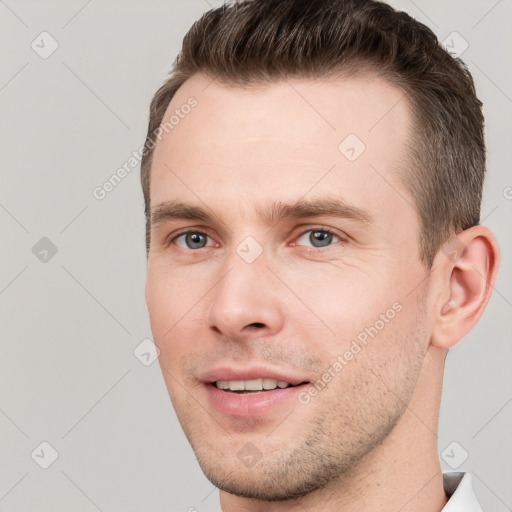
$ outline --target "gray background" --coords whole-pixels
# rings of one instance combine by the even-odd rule
[[[144,299],[145,263],[143,205],[138,166],[101,202],[91,195],[141,146],[146,133],[149,100],[165,78],[187,29],[202,12],[221,3],[203,0],[99,1],[32,1],[0,0],[2,63],[0,70],[1,148],[0,226],[2,235],[2,262],[0,269],[1,346],[0,369],[0,509],[6,511],[180,511],[195,507],[199,512],[219,510],[217,490],[203,476],[175,417],[157,361],[148,367],[133,355],[134,348],[151,336]],[[442,40],[456,30],[470,45],[461,57],[469,64],[485,107],[490,168],[482,211],[485,223],[499,236],[504,261],[495,293],[478,327],[448,355],[439,437],[439,455],[463,471],[473,471],[477,495],[486,511],[512,511],[512,442],[509,434],[512,421],[511,331],[509,319],[512,313],[510,216],[512,208],[511,141],[512,87],[510,60],[512,1],[395,1],[391,3],[430,26]],[[45,31],[60,45],[46,60],[30,46],[33,40],[45,52],[52,44]],[[40,467],[52,454],[41,442],[47,441],[59,455],[47,470]],[[45,236],[58,248],[53,256],[47,241],[38,242]],[[451,467],[443,459],[443,470]]]

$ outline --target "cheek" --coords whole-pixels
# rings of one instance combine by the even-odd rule
[[[352,269],[342,269],[331,266],[320,268],[311,267],[301,272],[297,272],[288,276],[287,281],[291,283],[295,298],[287,302],[290,316],[301,324],[309,323],[316,317],[318,326],[324,330],[328,330],[326,340],[353,337],[360,331],[377,320],[380,314],[386,312],[393,304],[393,294],[385,283],[380,282],[373,275]]]
[[[378,274],[387,278],[379,280],[378,276],[356,272],[338,272],[296,275],[293,281],[295,294],[301,298],[308,307],[308,312],[301,308],[294,308],[291,302],[289,318],[294,324],[287,327],[297,330],[305,351],[312,351],[321,358],[327,369],[338,361],[337,369],[347,377],[360,366],[356,362],[354,366],[352,361],[358,361],[371,367],[378,366],[383,362],[401,358],[405,353],[401,343],[407,343],[410,337],[414,335],[414,324],[417,318],[417,297],[413,294],[406,296],[410,291],[404,283],[398,279],[391,279],[392,274],[388,271]],[[344,370],[347,365],[351,365],[351,371]]]
[[[175,331],[177,326],[188,321],[189,316],[194,310],[201,298],[206,293],[203,289],[205,281],[192,273],[167,269],[156,265],[148,269],[146,285],[146,302],[150,319],[153,335],[161,341],[163,337],[167,338]]]
[[[175,389],[177,385],[172,376],[182,381],[182,369],[187,361],[194,360],[197,356],[193,350],[199,350],[206,326],[205,319],[205,300],[206,289],[205,280],[186,272],[159,268],[155,267],[148,269],[146,289],[146,300],[154,342],[160,351],[159,361],[169,390],[179,394],[179,389]]]

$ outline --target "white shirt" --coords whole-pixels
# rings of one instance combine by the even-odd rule
[[[441,512],[483,512],[482,509],[475,496],[472,487],[472,477],[470,473],[456,472],[443,473],[443,481],[445,493],[449,499],[449,500]]]

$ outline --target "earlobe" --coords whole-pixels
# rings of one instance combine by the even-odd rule
[[[437,276],[441,281],[433,319],[432,344],[437,347],[447,349],[452,347],[471,331],[481,316],[491,296],[498,272],[500,259],[498,244],[492,232],[485,226],[478,225],[462,232],[447,242],[439,252],[434,263],[438,269]]]

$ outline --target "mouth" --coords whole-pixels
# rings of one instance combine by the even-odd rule
[[[230,380],[232,381],[218,380],[210,383],[210,385],[215,387],[220,390],[231,393],[248,395],[264,393],[278,389],[284,389],[301,386],[310,383],[306,381],[296,384],[271,378],[255,378],[257,379],[245,380]]]
[[[285,413],[289,414],[288,410],[299,405],[298,394],[310,385],[310,381],[300,381],[290,382],[286,380],[280,380],[270,377],[259,377],[246,380],[217,380],[204,383],[209,406],[218,413],[231,418],[252,418],[257,417],[262,418],[275,419]]]

